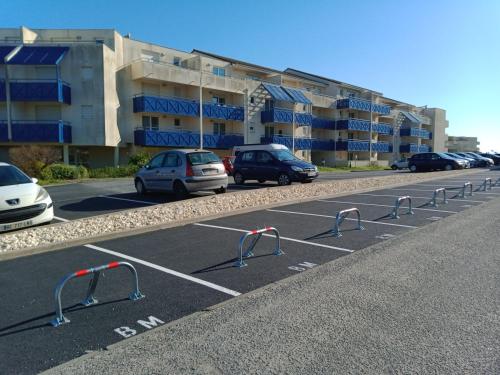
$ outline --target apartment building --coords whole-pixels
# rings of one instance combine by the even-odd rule
[[[329,165],[365,164],[374,163],[385,165],[396,158],[428,150],[445,151],[446,113],[443,109],[420,107],[388,98],[379,92],[289,68],[281,71],[198,50],[186,52],[136,40],[112,30],[74,30],[30,29],[22,27],[18,29],[0,29],[0,160],[7,160],[9,148],[25,144],[40,144],[60,148],[63,162],[89,165],[93,167],[125,163],[130,155],[142,150],[154,152],[167,148],[188,147],[201,147],[212,150],[222,156],[230,154],[232,146],[247,143],[281,143],[292,149],[298,157],[318,163],[324,161]]]
[[[479,151],[479,147],[480,143],[477,137],[453,136],[448,136],[446,144],[449,152],[475,152]]]

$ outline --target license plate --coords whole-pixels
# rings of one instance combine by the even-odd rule
[[[217,169],[203,169],[204,176],[205,175],[211,175],[219,173]]]
[[[316,174],[316,172],[308,172],[308,176],[315,176]]]
[[[6,231],[18,229],[34,225],[32,220],[27,220],[29,221],[19,222],[20,223],[1,225],[0,227],[0,231]]]

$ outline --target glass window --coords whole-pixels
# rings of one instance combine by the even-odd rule
[[[165,155],[166,154],[161,154],[156,156],[150,161],[150,163],[149,164],[151,168],[158,168],[162,166]]]
[[[288,151],[283,150],[280,150],[276,151],[271,151],[271,153],[274,157],[280,161],[286,161],[297,160],[297,158]]]
[[[154,130],[159,130],[159,117],[151,117],[151,129]]]
[[[255,103],[255,99],[252,95],[250,98],[250,103],[253,104]]]
[[[142,127],[145,129],[149,129],[150,127],[150,117],[148,116],[142,116]]]
[[[257,153],[257,162],[260,163],[268,163],[272,162],[273,158],[272,157],[269,153],[264,151],[261,151]]]
[[[253,162],[255,159],[255,152],[251,151],[247,152],[244,152],[242,156],[242,161],[245,162]]]
[[[274,101],[271,99],[266,99],[265,102],[265,110],[268,111],[274,109]]]
[[[217,96],[213,96],[212,99],[212,103],[215,104],[221,105],[225,105],[225,98],[223,97]]]
[[[213,123],[213,134],[216,135],[224,135],[225,133],[226,128],[226,124],[224,123]]]
[[[265,137],[268,138],[273,137],[275,133],[275,131],[274,126],[265,126]]]
[[[180,66],[181,58],[179,57],[174,57],[173,60],[173,65],[178,66]]]
[[[225,68],[219,67],[214,66],[212,70],[214,75],[223,76],[227,75],[225,73]]]
[[[192,166],[193,165],[197,165],[213,163],[219,163],[221,162],[217,155],[211,152],[193,152],[195,153],[190,153],[187,155],[188,159]]]
[[[174,119],[174,126],[180,126],[181,124],[181,123],[180,119]]]
[[[173,153],[167,153],[164,162],[164,167],[177,167],[179,164],[179,159],[177,154]]]
[[[32,183],[32,180],[20,170],[18,168],[11,166],[0,166],[0,186],[5,186]]]

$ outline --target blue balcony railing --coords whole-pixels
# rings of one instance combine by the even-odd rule
[[[199,133],[172,131],[164,131],[154,130],[136,129],[134,132],[134,144],[140,146],[163,147],[200,147],[200,138]],[[243,135],[237,134],[228,134],[222,135],[204,134],[203,137],[204,148],[219,149],[228,149],[244,143],[244,139]]]
[[[281,144],[285,146],[290,149],[294,148],[297,150],[311,150],[312,144],[312,139],[308,138],[303,138],[295,137],[294,141],[291,136],[283,136],[275,135],[270,137],[261,137],[261,143],[264,144],[274,143]]]
[[[133,109],[134,113],[148,112],[184,116],[199,117],[199,101],[188,99],[169,97],[162,97],[142,95],[138,95],[133,98]],[[203,103],[203,116],[209,118],[227,120],[244,121],[244,108],[240,106],[222,105],[211,103]]]
[[[426,145],[409,144],[402,144],[404,145],[400,145],[400,152],[405,153],[414,153],[427,152],[431,152],[432,150],[430,146]]]
[[[11,101],[29,101],[52,102],[71,104],[71,88],[68,83],[61,80],[10,80],[10,95]],[[0,81],[0,101],[5,101],[6,99],[5,81]]]
[[[340,151],[357,152],[368,152],[370,147],[368,141],[360,140],[348,140],[346,141],[337,141],[336,150]],[[372,152],[376,152],[387,153],[392,152],[392,144],[384,142],[372,142]]]
[[[335,120],[331,119],[317,117],[313,116],[312,121],[312,127],[314,128],[327,129],[331,129],[331,130],[335,129]]]
[[[295,113],[289,109],[277,108],[273,108],[273,109],[261,112],[261,123],[293,123],[293,115],[295,115],[295,124],[300,125],[307,126],[311,126],[313,121],[313,117],[310,113],[296,112]]]
[[[426,130],[417,128],[404,128],[400,129],[400,135],[403,136],[408,136],[420,138],[425,139],[431,139],[432,137],[432,133]]]
[[[370,121],[366,120],[358,119],[350,118],[352,119],[342,119],[336,121],[336,128],[339,130],[344,130],[361,131],[370,132]],[[393,130],[391,124],[380,123],[376,123],[372,122],[372,131],[380,134],[391,135],[393,134]]]
[[[372,111],[372,112],[386,115],[390,114],[390,110],[391,110],[390,106],[379,104],[377,104],[365,99],[351,97],[337,100],[336,105],[336,109],[351,109],[369,112]]]
[[[312,145],[311,149],[314,150],[333,151],[335,146],[333,140],[332,140],[312,139]]]
[[[72,143],[72,129],[69,123],[62,121],[12,121],[12,142],[36,142],[59,143]],[[8,141],[8,129],[6,121],[0,121],[0,141]]]

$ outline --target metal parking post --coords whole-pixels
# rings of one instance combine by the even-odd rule
[[[239,268],[247,266],[247,262],[244,262],[243,258],[248,258],[254,256],[253,251],[257,243],[265,232],[270,232],[274,233],[276,238],[275,243],[275,249],[273,255],[279,256],[284,254],[280,246],[280,237],[279,232],[276,228],[272,227],[266,227],[262,229],[254,230],[245,233],[240,239],[238,249],[238,261],[234,262],[234,266]],[[255,236],[249,246],[245,252],[243,252],[243,247],[246,239],[252,236]]]
[[[466,182],[461,189],[459,195],[460,198],[464,198],[466,197],[465,192],[467,188],[468,186],[470,190],[470,191],[468,195],[471,196],[473,196],[473,186],[470,182]]]
[[[400,218],[399,213],[399,209],[402,202],[407,201],[408,201],[408,209],[407,213],[408,215],[412,215],[415,213],[412,209],[412,200],[410,196],[402,196],[397,199],[395,203],[395,206],[391,214],[391,217],[395,219],[399,219]]]
[[[437,208],[438,206],[437,202],[437,198],[438,194],[442,192],[443,194],[443,199],[442,203],[445,204],[449,203],[448,202],[446,198],[446,189],[444,188],[439,188],[434,191],[433,196],[430,202],[429,203],[431,206]]]
[[[94,296],[94,293],[98,283],[100,272],[106,270],[120,267],[124,267],[130,270],[134,279],[133,290],[129,297],[130,300],[138,300],[146,297],[140,292],[137,272],[134,266],[127,262],[116,262],[111,262],[105,265],[77,271],[66,276],[58,283],[55,289],[55,308],[56,317],[50,322],[55,328],[63,324],[71,322],[63,314],[62,310],[61,295],[63,288],[69,280],[88,275],[92,275],[85,299],[80,303],[85,306],[89,306],[98,303]]]
[[[332,235],[335,237],[341,237],[342,235],[341,231],[340,230],[340,226],[343,222],[349,213],[354,212],[357,214],[358,224],[357,230],[365,230],[365,229],[361,224],[361,220],[360,213],[359,209],[355,208],[351,208],[345,210],[339,211],[336,215],[335,224],[333,229],[332,230]]]

